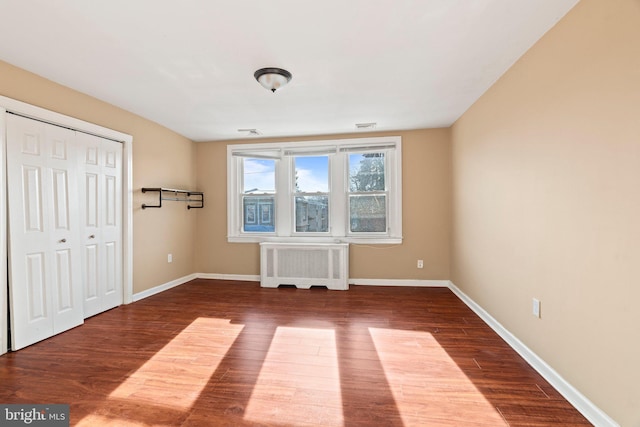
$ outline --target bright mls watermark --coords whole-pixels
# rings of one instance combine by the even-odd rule
[[[50,427],[67,427],[70,425],[69,416],[69,404],[0,404],[0,426],[27,426]]]

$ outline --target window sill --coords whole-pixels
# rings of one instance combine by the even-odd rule
[[[402,244],[403,237],[380,237],[376,236],[368,237],[317,237],[297,236],[293,237],[289,236],[258,236],[252,235],[250,236],[230,236],[226,238],[229,243],[258,243],[267,242],[290,243],[339,243],[360,244],[364,245],[369,244]]]

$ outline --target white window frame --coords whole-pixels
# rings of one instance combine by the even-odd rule
[[[386,204],[386,213],[387,230],[389,227],[388,223],[390,215],[390,208],[391,204],[390,199],[390,192],[388,188],[379,191],[363,192],[351,191],[347,182],[346,196],[345,200],[347,211],[347,217],[348,223],[346,232],[348,236],[358,236],[367,235],[376,236],[385,235],[385,232],[352,232],[350,224],[351,217],[350,200],[351,196],[377,196],[384,195],[388,201]],[[382,150],[370,149],[362,149],[360,150],[356,149],[354,150],[345,150],[346,154],[345,158],[347,163],[347,175],[349,172],[349,161],[348,157],[350,153],[358,154],[373,153],[379,152]],[[390,175],[388,165],[387,153],[385,151],[385,167],[384,171],[385,183],[385,187]]]
[[[277,180],[278,174],[278,170],[277,166],[279,159],[271,156],[278,155],[280,154],[270,154],[264,155],[260,152],[256,152],[249,158],[269,160],[274,160],[274,171],[275,175],[274,184],[275,187],[273,192],[244,194],[244,184],[242,180],[244,175],[245,164],[243,160],[250,157],[244,155],[239,157],[236,161],[238,170],[239,182],[241,186],[238,190],[240,209],[241,227],[243,224],[242,218],[244,218],[245,211],[244,200],[247,196],[258,198],[268,198],[273,197],[276,207],[278,203],[278,199],[277,195],[278,189]],[[255,217],[256,223],[259,224],[262,222],[262,212],[259,208],[260,204],[256,204]],[[266,232],[260,232],[261,235],[275,235],[275,231],[268,231]],[[277,219],[277,210],[274,205],[274,209],[269,215],[275,215]],[[254,234],[243,231],[240,232],[244,234]],[[274,228],[278,225],[274,223]]]
[[[322,152],[314,152],[302,151],[291,153],[289,154],[292,174],[291,178],[293,181],[291,184],[292,188],[290,196],[291,198],[292,218],[292,235],[299,237],[324,237],[331,236],[332,224],[332,211],[331,213],[332,197],[331,178],[330,174],[332,167],[333,156],[331,154],[334,154],[336,149],[332,147],[332,153]],[[295,172],[296,174],[295,158],[305,156],[328,156],[328,191],[315,193],[299,192],[295,191]],[[328,231],[324,232],[319,232],[297,231],[296,222],[297,218],[295,202],[295,198],[300,196],[302,197],[327,196],[329,208],[328,213]]]
[[[402,242],[402,146],[401,136],[294,142],[243,144],[231,144],[227,146],[227,238],[228,242],[338,242],[362,244],[397,244]],[[348,153],[385,152],[385,180],[388,197],[387,210],[387,232],[355,233],[350,232],[349,210],[348,201],[349,188]],[[320,233],[295,232],[295,210],[293,194],[295,193],[295,169],[293,157],[297,155],[329,155],[329,231]],[[243,181],[242,158],[268,158],[276,160],[275,232],[243,232],[243,208],[242,203]]]

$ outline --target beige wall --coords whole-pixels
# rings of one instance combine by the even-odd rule
[[[369,136],[402,135],[403,160],[403,229],[404,239],[401,245],[350,246],[350,278],[392,279],[449,279],[450,187],[450,131],[446,129],[435,129],[387,133],[338,135],[323,137],[277,139],[281,141],[350,138]],[[229,144],[277,141],[273,139],[253,139],[242,141],[197,143],[197,155],[198,185],[206,193],[208,208],[198,212],[197,267],[199,272],[205,273],[259,275],[259,249],[257,244],[243,243],[227,243],[226,170],[226,148]],[[424,270],[416,269],[417,259],[424,259]]]
[[[154,199],[140,193],[140,188],[145,186],[154,187],[160,186],[193,188],[196,184],[195,163],[195,143],[155,123],[123,110],[0,61],[0,95],[8,97],[132,135],[133,139],[134,237],[134,293],[162,284],[194,272],[193,242],[195,234],[196,215],[193,211],[188,212],[183,203],[166,202],[166,207],[143,211],[139,206],[145,201]],[[167,264],[167,255],[172,252],[175,261],[171,264]]]
[[[568,381],[623,426],[640,426],[640,312],[637,305],[640,289],[640,0],[583,0],[452,126],[452,178],[453,198],[452,281],[561,374]],[[542,300],[542,319],[532,316],[532,297]]]

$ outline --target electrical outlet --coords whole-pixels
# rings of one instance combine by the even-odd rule
[[[417,260],[417,267],[418,269],[422,269],[424,267],[424,263],[423,260]]]
[[[532,307],[532,313],[535,317],[539,318],[541,317],[541,313],[540,308],[541,310],[541,304],[539,300],[535,298],[533,298]]]
[[[170,263],[172,263],[172,254],[168,254],[167,258],[167,262]]]

